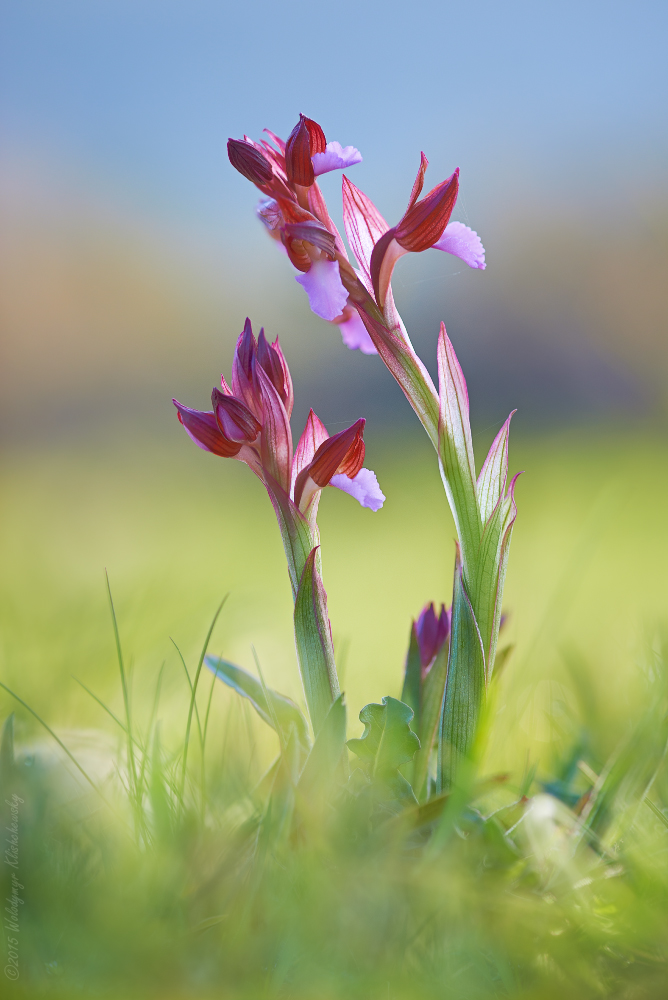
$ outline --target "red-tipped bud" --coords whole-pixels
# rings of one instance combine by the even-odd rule
[[[195,410],[185,406],[174,399],[173,403],[177,408],[179,420],[190,437],[200,448],[222,457],[235,457],[241,449],[241,444],[229,441],[221,434],[214,413]]]
[[[421,252],[433,246],[441,237],[449,221],[457,198],[459,168],[451,176],[433,189],[422,200],[411,205],[395,230],[394,238],[403,249],[412,252]]]
[[[295,503],[299,506],[309,477],[317,488],[325,488],[335,474],[344,474],[352,480],[362,468],[365,452],[363,437],[365,421],[362,417],[350,427],[324,441],[317,450],[310,464],[300,472],[295,483],[294,497]]]
[[[421,165],[412,191],[408,209],[397,226],[385,232],[374,245],[370,261],[370,274],[378,304],[383,308],[393,269],[399,257],[409,252],[421,252],[428,249],[438,242],[446,228],[457,198],[459,169],[443,182],[430,191],[421,201],[415,201],[422,188],[427,161],[422,153]]]
[[[264,329],[261,329],[258,339],[257,350],[257,361],[267,375],[278,394],[289,416],[292,408],[292,383],[287,365],[278,345],[278,338],[274,344],[269,345],[264,334]]]
[[[250,321],[247,317],[242,334],[238,339],[232,365],[232,391],[235,397],[240,398],[257,418],[261,418],[262,412],[261,400],[253,381],[253,367],[257,346]]]
[[[350,427],[329,438],[318,449],[310,466],[310,476],[318,486],[325,487],[336,473],[346,474],[350,478],[354,478],[362,467],[364,459],[365,449],[363,438],[365,422],[364,418],[360,418]]]
[[[230,138],[227,144],[228,157],[232,166],[251,182],[259,186],[265,186],[272,180],[273,174],[271,165],[262,153],[249,142]]]
[[[310,143],[310,150],[312,156],[318,153],[325,152],[327,144],[324,132],[319,124],[312,119],[303,118],[309,133]]]
[[[293,184],[310,187],[314,182],[315,177],[311,158],[314,154],[324,152],[326,148],[326,139],[322,128],[314,121],[300,114],[300,119],[288,138],[285,149],[286,173],[289,181]]]
[[[281,349],[278,336],[270,346],[272,351],[277,357],[283,373],[283,389],[280,394],[286,410],[288,417],[290,417],[292,413],[294,401],[294,393],[292,380],[288,365]]]
[[[212,394],[212,406],[217,425],[223,437],[232,444],[238,444],[237,453],[243,444],[248,444],[255,441],[261,429],[261,424],[243,402],[232,396],[225,395],[214,387]]]
[[[252,330],[251,320],[247,317],[245,321],[244,328],[237,342],[234,358],[234,362],[241,367],[249,379],[252,373],[252,363],[257,345]]]

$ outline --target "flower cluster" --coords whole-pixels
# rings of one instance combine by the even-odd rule
[[[477,234],[461,222],[449,222],[458,195],[458,169],[420,200],[428,161],[423,153],[406,212],[395,226],[389,226],[369,199],[343,175],[343,211],[346,234],[356,261],[351,265],[343,241],[330,216],[316,177],[328,171],[349,167],[361,161],[360,151],[351,146],[343,147],[337,142],[327,143],[321,126],[302,115],[286,143],[266,129],[270,141],[228,140],[228,155],[233,166],[260,189],[264,196],[258,207],[258,214],[273,238],[278,241],[299,273],[296,277],[307,293],[312,311],[322,318],[339,325],[346,346],[367,353],[377,353],[377,345],[357,312],[366,292],[381,310],[385,307],[392,271],[400,256],[433,248],[455,255],[471,267],[485,269],[485,251]]]
[[[287,497],[300,513],[314,525],[320,491],[327,486],[333,486],[351,495],[364,507],[377,511],[385,500],[374,473],[363,467],[365,448],[363,438],[364,418],[332,437],[312,409],[309,414],[304,431],[294,451],[290,424],[294,395],[289,369],[277,339],[270,345],[262,329],[256,341],[248,318],[237,343],[232,366],[232,387],[221,375],[221,389],[212,389],[212,411],[199,411],[174,400],[180,421],[191,438],[200,448],[222,457],[234,458],[246,463],[268,488],[271,496]]]
[[[411,720],[421,748],[413,763],[412,778],[417,795],[430,794],[430,754],[437,740],[436,790],[451,788],[461,762],[474,751],[479,721],[494,668],[509,547],[517,511],[514,494],[517,477],[508,478],[508,445],[511,414],[497,435],[476,477],[466,381],[443,323],[437,342],[438,389],[415,350],[392,297],[391,278],[399,257],[435,248],[455,255],[474,268],[485,269],[485,251],[475,231],[451,219],[459,188],[459,169],[422,196],[428,162],[423,153],[404,215],[390,227],[368,197],[343,175],[343,220],[352,263],[315,178],[328,171],[352,166],[362,160],[357,148],[327,141],[321,126],[302,115],[285,143],[271,131],[261,142],[229,139],[228,153],[231,164],[263,193],[257,214],[290,260],[316,314],[340,327],[345,344],[366,353],[377,353],[403,391],[434,446],[458,538],[451,610],[426,607],[412,626],[402,696],[362,710],[371,746],[385,726],[399,727],[407,744]],[[314,732],[340,723],[341,698],[320,563],[320,545],[316,517],[321,490],[329,484],[353,495],[362,505],[377,511],[384,501],[374,473],[364,468],[363,419],[331,438],[313,410],[295,450],[289,424],[294,396],[289,371],[278,342],[269,345],[262,330],[256,342],[248,320],[235,350],[231,389],[224,378],[212,394],[212,411],[196,411],[176,402],[181,423],[199,446],[215,454],[243,460],[264,483],[279,522],[293,590],[295,638],[304,691]]]
[[[294,603],[294,623],[297,657],[313,732],[317,734],[340,695],[326,595],[321,577],[319,532],[316,519],[321,489],[330,485],[351,495],[363,506],[377,512],[385,500],[374,473],[364,467],[364,418],[332,437],[312,409],[297,446],[294,450],[290,422],[294,399],[291,375],[278,341],[269,344],[262,329],[256,341],[248,318],[235,349],[230,387],[223,376],[220,387],[212,389],[212,411],[193,410],[174,400],[180,422],[197,446],[218,456],[242,460],[263,482],[275,512],[283,540]]]

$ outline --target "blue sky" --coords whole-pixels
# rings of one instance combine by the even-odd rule
[[[5,0],[0,46],[1,122],[8,157],[32,157],[42,168],[76,176],[102,195],[117,198],[145,213],[204,230],[238,225],[254,200],[249,186],[229,169],[224,152],[227,135],[259,134],[265,124],[286,135],[301,110],[322,123],[329,138],[360,146],[366,161],[355,169],[355,181],[371,191],[389,216],[403,206],[421,147],[431,159],[433,184],[460,164],[468,212],[508,200],[621,198],[629,175],[638,186],[655,184],[665,175],[668,11],[666,2],[585,0],[461,3],[397,0],[325,4],[175,0]]]

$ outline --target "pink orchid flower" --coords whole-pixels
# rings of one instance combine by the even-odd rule
[[[339,325],[345,342],[352,347],[360,347],[368,353],[375,353],[375,349],[355,310],[345,310],[350,296],[341,279],[341,265],[353,274],[343,242],[330,216],[315,177],[336,169],[343,169],[362,161],[362,156],[354,146],[343,147],[337,142],[328,143],[319,124],[300,114],[300,119],[286,142],[266,129],[269,139],[256,143],[248,138],[228,141],[228,156],[233,166],[256,185],[265,196],[258,205],[258,215],[272,236],[284,249],[294,266],[300,273],[295,277],[307,293],[311,309],[321,318]]]
[[[420,165],[406,211],[397,225],[390,228],[371,201],[344,175],[343,186],[344,223],[348,239],[366,278],[365,284],[372,290],[380,307],[384,306],[393,270],[398,259],[406,253],[421,252],[432,248],[442,250],[460,258],[472,268],[485,269],[485,250],[476,232],[459,222],[449,222],[457,199],[459,183],[459,169],[429,192],[422,200],[418,201],[424,184],[424,178],[428,164],[426,156],[422,152]]]
[[[458,170],[419,201],[428,162],[423,153],[406,212],[397,225],[390,228],[370,200],[344,176],[343,181],[344,223],[360,272],[351,267],[343,242],[331,219],[315,177],[334,169],[343,169],[361,161],[360,151],[351,146],[343,147],[337,142],[327,143],[320,124],[302,115],[286,143],[266,129],[271,141],[228,140],[228,152],[231,163],[266,195],[257,208],[259,217],[299,271],[296,280],[306,291],[312,312],[339,327],[345,345],[371,355],[378,352],[349,295],[350,279],[359,278],[383,310],[396,261],[404,254],[434,248],[456,256],[472,268],[485,269],[485,250],[477,233],[460,222],[449,221],[458,193]]]
[[[293,389],[289,370],[277,339],[269,345],[262,329],[256,342],[248,318],[236,346],[232,369],[232,388],[221,376],[221,389],[213,388],[211,412],[190,409],[174,399],[180,422],[190,437],[200,448],[222,457],[234,458],[246,463],[267,487],[272,497],[278,495],[314,525],[320,491],[330,485],[351,495],[364,507],[377,511],[385,500],[374,473],[362,467],[365,453],[363,434],[365,420],[361,419],[345,430],[331,437],[312,409],[304,431],[294,452],[289,420],[293,406]]]

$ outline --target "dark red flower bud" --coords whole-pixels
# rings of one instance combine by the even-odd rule
[[[299,505],[307,482],[309,478],[320,488],[327,486],[334,475],[343,474],[353,479],[362,468],[365,452],[363,437],[365,420],[361,417],[352,426],[325,440],[319,447],[309,465],[301,471],[296,481],[294,493],[295,503]]]
[[[324,132],[319,124],[313,120],[306,118],[304,120],[309,132],[311,151],[312,156],[318,153],[325,152],[327,143]]]
[[[309,474],[316,484],[322,487],[326,486],[335,474],[344,474],[353,479],[362,467],[364,459],[365,449],[363,438],[365,419],[361,417],[350,427],[329,438],[317,450],[309,468]]]
[[[259,186],[265,186],[272,180],[273,174],[272,167],[264,155],[254,146],[250,142],[229,138],[227,145],[228,157],[232,166],[251,182]]]
[[[300,114],[300,119],[288,138],[285,149],[286,173],[289,181],[293,184],[309,187],[314,183],[315,177],[311,158],[314,154],[324,152],[326,148],[326,139],[322,128],[314,121]]]
[[[278,341],[273,345],[268,344],[262,328],[258,337],[257,350],[257,362],[264,370],[277,392],[289,415],[291,410],[292,402],[291,395],[292,385],[286,385],[286,376],[287,366],[278,346]]]
[[[421,664],[423,671],[427,670],[444,644],[450,632],[450,613],[442,604],[440,613],[437,619],[433,602],[423,609],[415,624],[415,629],[420,655]]]
[[[252,374],[252,363],[254,354],[256,350],[256,342],[252,331],[252,327],[250,319],[246,318],[243,331],[238,340],[235,352],[233,364],[239,366],[249,379]]]
[[[261,429],[261,424],[243,402],[232,396],[225,395],[219,389],[214,388],[212,394],[212,406],[217,425],[223,437],[228,441],[238,445],[237,452],[242,445],[255,441]]]
[[[448,223],[457,199],[459,170],[457,169],[451,176],[433,189],[422,200],[411,205],[394,231],[394,238],[402,248],[411,252],[421,252],[433,246],[441,237]]]
[[[427,162],[426,157],[421,153],[421,164],[412,190],[408,208],[398,225],[384,232],[374,245],[370,261],[370,273],[377,302],[383,308],[393,269],[399,257],[409,252],[422,252],[436,244],[445,231],[457,199],[459,169],[425,196],[420,202],[416,201],[422,189]]]
[[[222,457],[235,457],[241,449],[241,444],[228,441],[220,432],[215,416],[212,412],[198,411],[185,406],[174,399],[173,403],[177,408],[179,420],[193,441],[202,449]]]
[[[244,329],[237,342],[232,365],[232,391],[235,397],[240,398],[256,417],[260,418],[262,414],[262,404],[253,381],[253,371],[254,359],[257,347],[250,320],[246,318]]]

